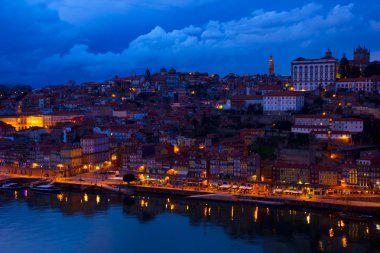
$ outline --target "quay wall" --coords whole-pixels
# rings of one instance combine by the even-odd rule
[[[262,201],[266,201],[282,203],[286,206],[297,207],[307,209],[323,209],[335,211],[339,211],[346,210],[352,212],[367,214],[380,215],[380,206],[374,206],[369,203],[367,205],[363,204],[359,205],[355,205],[351,203],[330,203],[335,200],[328,200],[326,201],[322,199],[310,200],[304,200],[300,199],[290,198],[275,196],[252,196],[248,195],[230,194],[236,196],[240,203],[251,203],[255,200]],[[135,193],[151,194],[170,195],[180,196],[187,197],[193,195],[210,194],[210,192],[206,192],[196,191],[177,189],[157,188],[136,186],[128,186]]]
[[[363,201],[365,200],[357,198],[360,201],[350,201],[346,202],[338,199],[299,199],[295,197],[284,197],[267,195],[259,196],[231,194],[237,198],[240,203],[254,203],[254,201],[264,201],[259,205],[265,205],[265,201],[268,201],[269,206],[273,201],[290,207],[297,207],[307,209],[322,209],[334,211],[340,211],[344,210],[366,214],[376,215],[380,216],[380,205],[376,202]],[[148,194],[169,195],[173,196],[186,197],[194,195],[210,194],[216,192],[192,190],[176,188],[147,187],[136,185],[132,185],[118,184],[121,186],[125,187],[130,190],[135,194]],[[101,184],[96,185],[80,182],[69,182],[56,182],[56,184],[66,191],[96,191],[102,193],[110,193],[108,189],[103,188]],[[228,202],[228,198],[222,201]],[[221,201],[216,199],[214,201]],[[32,180],[38,180],[37,178]],[[226,194],[225,192],[221,194]]]

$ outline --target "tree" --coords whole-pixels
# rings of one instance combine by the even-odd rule
[[[370,77],[374,75],[380,75],[380,63],[378,62],[372,62],[371,64],[370,62],[366,68],[365,73],[367,77]]]
[[[129,184],[133,181],[137,180],[136,179],[136,177],[132,174],[125,174],[123,177],[123,181],[128,183]]]
[[[247,108],[247,113],[251,115],[253,114],[258,115],[262,115],[263,111],[263,107],[259,104],[250,104]]]
[[[361,73],[360,68],[357,66],[352,66],[348,75],[348,77],[353,78],[360,77]]]
[[[281,130],[286,130],[290,131],[291,129],[292,123],[290,121],[286,120],[280,120],[275,123],[273,128]]]
[[[199,125],[199,121],[195,118],[194,117],[191,121],[191,124],[193,128],[197,128]]]
[[[345,55],[344,54],[339,63],[339,70],[340,78],[346,78],[348,75],[350,71],[349,61],[347,59]]]
[[[144,77],[146,82],[150,82],[151,76],[150,70],[148,69],[146,69]]]

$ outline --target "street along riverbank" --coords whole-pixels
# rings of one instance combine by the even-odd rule
[[[262,205],[285,205],[307,209],[324,209],[334,211],[348,211],[358,213],[380,216],[380,202],[361,201],[357,200],[353,201],[347,201],[342,198],[327,198],[317,197],[311,198],[291,196],[260,195],[242,194],[236,194],[221,192],[198,191],[186,189],[170,188],[157,187],[134,185],[130,185],[129,188],[136,194],[148,194],[171,195],[186,197],[190,197],[196,199],[205,199],[213,201],[238,202],[247,203],[256,203]]]
[[[103,181],[96,184],[88,182],[78,181],[67,179],[64,181],[56,181],[54,184],[58,185],[63,191],[95,191],[101,193],[111,193],[128,195],[135,194],[153,194],[175,196],[190,197],[194,199],[201,199],[214,201],[235,202],[248,203],[264,205],[283,205],[302,208],[303,209],[322,209],[334,211],[346,211],[364,214],[368,214],[380,216],[380,205],[379,201],[366,201],[359,198],[348,201],[342,197],[318,197],[308,198],[304,196],[276,195],[258,195],[223,192],[208,191],[183,188],[160,187],[137,185],[130,185],[120,182]],[[29,178],[9,177],[5,180],[21,180],[29,182],[40,180],[39,178]]]

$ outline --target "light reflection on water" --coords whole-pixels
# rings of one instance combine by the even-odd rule
[[[219,252],[339,252],[343,251],[368,252],[377,252],[380,247],[380,222],[376,220],[365,222],[347,221],[326,212],[262,206],[211,202],[192,200],[182,198],[143,196],[126,197],[85,193],[40,194],[23,190],[19,192],[0,192],[0,252],[12,253],[27,252],[148,252]]]

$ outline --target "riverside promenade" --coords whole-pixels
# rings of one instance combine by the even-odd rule
[[[207,197],[207,200],[250,203],[255,203],[265,205],[284,205],[304,208],[307,209],[323,209],[335,211],[341,211],[345,210],[358,213],[369,214],[380,216],[380,196],[371,200],[373,201],[347,200],[341,196],[317,196],[310,198],[306,196],[274,195],[260,195],[249,193],[229,193],[224,191],[204,190],[200,190],[188,188],[168,187],[157,187],[137,185],[130,185],[129,187],[133,192],[138,193],[150,194],[171,195],[182,196],[187,197],[197,195],[206,195],[215,194],[215,198]],[[220,195],[229,195],[234,197],[232,198],[220,198]],[[200,201],[203,198],[199,197]]]
[[[304,195],[294,196],[294,195],[254,194],[250,192],[240,193],[229,192],[206,188],[192,187],[155,186],[132,184],[127,184],[119,180],[111,180],[105,177],[94,178],[92,175],[84,175],[68,178],[57,178],[53,181],[64,189],[70,189],[84,191],[87,189],[102,189],[106,191],[112,192],[111,186],[115,189],[127,189],[136,194],[151,194],[168,195],[182,197],[187,197],[199,195],[209,195],[206,200],[217,201],[237,202],[250,203],[254,203],[266,205],[284,205],[298,207],[308,209],[322,209],[334,211],[340,211],[345,210],[358,213],[369,214],[380,216],[380,196],[346,197],[341,195],[335,196],[317,196],[309,197]],[[40,180],[46,178],[15,175],[10,174],[5,176],[0,176],[0,180],[13,179],[21,179]],[[231,198],[220,198],[220,195],[231,196]],[[215,193],[215,198],[211,197]]]

